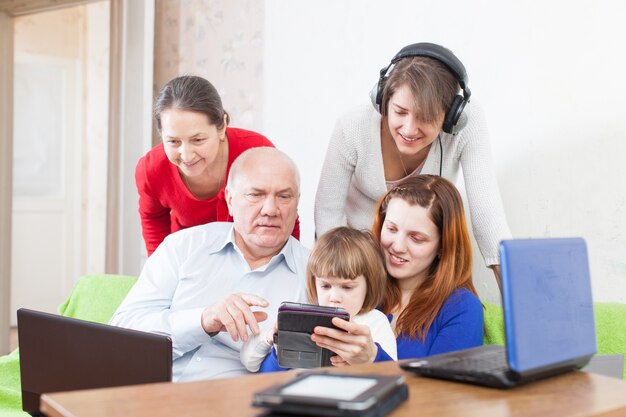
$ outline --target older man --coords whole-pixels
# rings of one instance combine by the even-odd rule
[[[283,301],[306,302],[305,270],[308,251],[290,235],[295,224],[299,194],[299,175],[296,167],[289,157],[274,148],[252,148],[244,153],[231,166],[226,194],[227,203],[234,223],[212,223],[183,230],[170,235],[148,259],[137,282],[112,318],[109,324],[168,335],[173,341],[173,381],[182,381],[239,375],[247,372],[239,360],[241,342],[247,340],[249,330],[255,334],[274,323],[266,317],[276,317],[279,304]]]

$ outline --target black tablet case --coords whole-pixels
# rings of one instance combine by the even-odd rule
[[[384,417],[390,413],[403,402],[407,400],[409,393],[408,387],[403,377],[398,377],[375,375],[344,375],[351,377],[374,377],[380,380],[383,385],[387,385],[386,389],[381,393],[379,386],[370,389],[372,397],[371,406],[364,408],[350,408],[349,402],[337,400],[335,404],[327,400],[304,399],[300,402],[295,398],[281,398],[279,391],[287,384],[274,386],[262,392],[255,394],[252,405],[256,407],[265,407],[267,411],[261,416],[270,417],[304,415],[335,417],[349,417],[353,416],[366,417]],[[295,379],[304,378],[304,374]]]
[[[327,349],[320,348],[311,340],[311,335],[316,326],[336,328],[332,323],[332,317],[339,317],[345,320],[349,320],[349,315],[344,309],[338,308],[296,303],[282,303],[278,312],[278,331],[276,340],[278,363],[281,367],[290,368],[301,368],[308,369],[331,365],[330,358],[335,354]]]

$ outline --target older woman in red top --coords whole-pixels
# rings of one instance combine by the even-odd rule
[[[266,137],[251,131],[229,127],[229,116],[223,108],[221,99],[214,86],[204,78],[193,76],[181,76],[169,81],[161,90],[154,106],[154,113],[162,143],[153,148],[138,161],[135,177],[139,195],[139,209],[144,239],[149,256],[167,235],[178,230],[215,221],[232,221],[224,196],[224,190],[232,162],[244,151],[252,147],[274,146]],[[299,224],[297,220],[293,233],[294,237],[299,238]]]

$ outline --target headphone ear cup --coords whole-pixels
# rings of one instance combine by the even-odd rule
[[[380,106],[378,102],[379,88],[379,83],[377,82],[370,91],[369,94],[372,105],[377,112],[381,114]]]
[[[374,89],[375,89],[374,106],[377,111],[382,114],[383,113],[382,108],[383,92],[387,77],[382,75],[378,82],[375,86]]]
[[[387,73],[389,68],[392,64],[380,69],[380,75],[378,81],[370,92],[370,96],[373,105],[377,112],[382,114],[381,104],[383,97],[383,91],[387,78]]]
[[[460,129],[455,130],[455,126],[456,126],[460,118],[466,104],[466,101],[462,95],[456,95],[445,117],[442,130],[446,133],[452,134],[456,134]]]

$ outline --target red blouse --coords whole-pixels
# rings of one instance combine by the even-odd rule
[[[217,221],[232,221],[226,204],[224,187],[215,197],[204,200],[196,198],[189,190],[181,178],[177,167],[169,161],[161,143],[152,149],[138,161],[135,173],[135,178],[139,196],[139,210],[142,226],[142,232],[148,254],[152,254],[167,235],[182,229],[194,226]],[[241,153],[250,148],[266,146],[275,147],[265,136],[254,132],[236,128],[227,127],[226,133],[228,140],[229,149],[226,178],[233,162]],[[292,235],[299,239],[299,220],[297,219]]]

